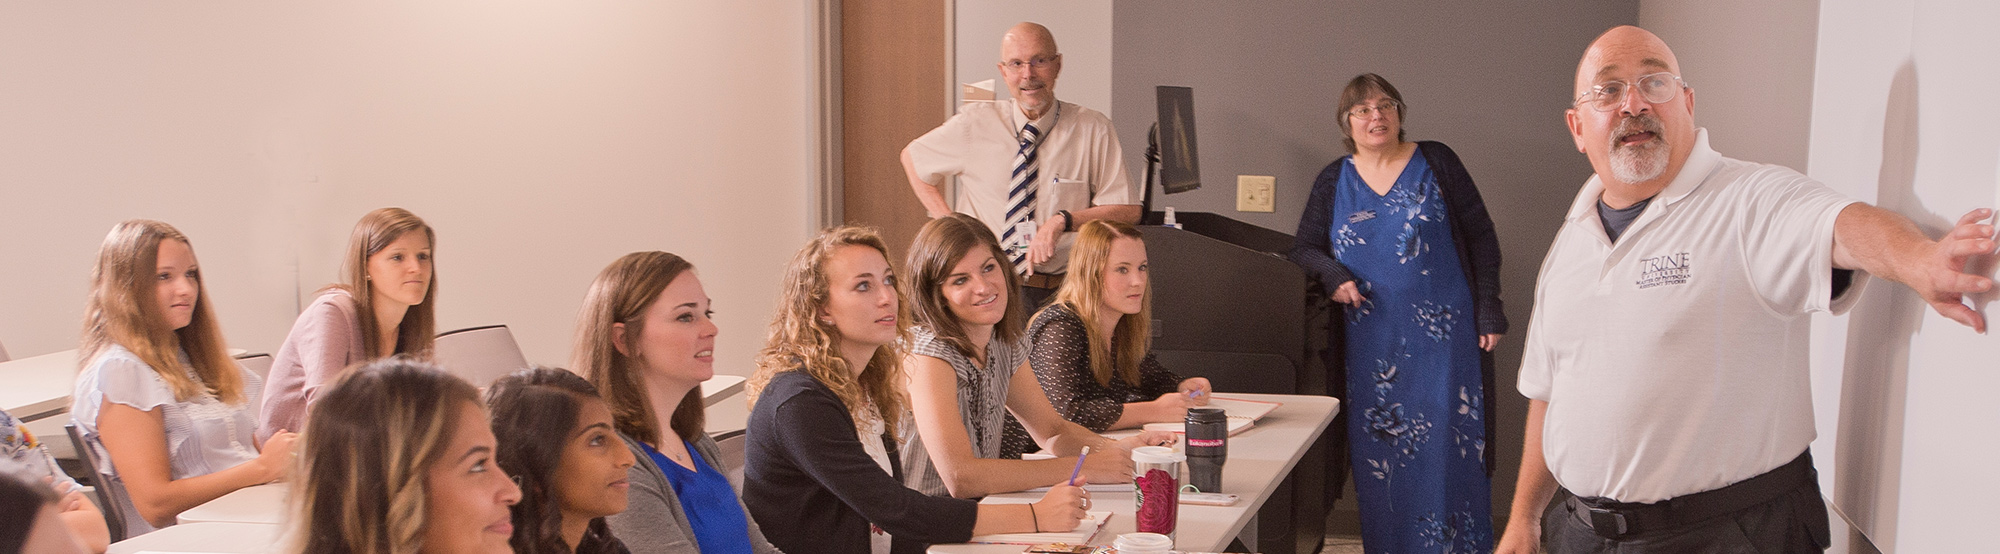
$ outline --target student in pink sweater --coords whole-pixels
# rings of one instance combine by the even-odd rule
[[[316,299],[303,310],[276,356],[266,382],[259,437],[283,430],[300,430],[308,409],[321,386],[332,383],[348,366],[401,353],[428,359],[434,342],[436,282],[433,265],[434,230],[421,219],[404,208],[379,208],[365,215],[354,228],[343,267],[344,282],[323,287]]]

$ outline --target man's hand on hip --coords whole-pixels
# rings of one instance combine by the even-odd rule
[[[1052,220],[1038,228],[1029,245],[1028,258],[1031,264],[1039,265],[1053,257],[1056,242],[1063,232],[1062,226],[1053,224]]]

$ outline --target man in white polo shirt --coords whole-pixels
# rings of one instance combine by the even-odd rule
[[[1683,81],[1674,53],[1654,34],[1630,26],[1610,29],[1588,48],[1576,73],[1576,102],[1566,115],[1574,140],[1596,171],[1579,192],[1541,268],[1518,387],[1530,400],[1520,481],[1499,552],[1533,552],[1539,544],[1554,552],[1816,552],[1827,546],[1828,523],[1807,449],[1815,434],[1808,380],[1809,313],[1844,310],[1858,295],[1862,271],[1907,285],[1943,315],[1984,333],[1984,319],[1963,303],[1962,294],[1991,289],[1991,280],[1961,272],[1967,258],[1994,250],[1988,210],[1973,210],[1939,241],[1928,240],[1908,219],[1846,198],[1788,168],[1726,158],[1709,147],[1707,132],[1693,124],[1694,90]],[[1575,495],[1554,507],[1547,506],[1558,485]]]
[[[1024,276],[1024,295],[1030,309],[1040,306],[1060,284],[1076,229],[1093,218],[1138,223],[1140,197],[1125,169],[1122,151],[1110,120],[1100,112],[1055,99],[1053,90],[1063,62],[1050,31],[1039,24],[1025,22],[1016,25],[1003,36],[999,66],[1013,99],[968,105],[940,126],[911,142],[902,152],[901,160],[912,188],[932,219],[954,211],[938,187],[954,174],[960,178],[959,209],[987,224],[1007,249],[1016,272]]]

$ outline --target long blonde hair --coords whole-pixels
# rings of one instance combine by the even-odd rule
[[[1056,303],[1068,306],[1084,323],[1088,338],[1091,370],[1099,384],[1108,386],[1114,375],[1135,386],[1140,383],[1138,368],[1151,347],[1150,317],[1152,289],[1149,279],[1142,295],[1139,314],[1127,314],[1120,318],[1111,336],[1106,336],[1098,327],[1099,316],[1111,308],[1103,304],[1105,273],[1113,243],[1119,239],[1140,240],[1143,247],[1143,235],[1131,225],[1111,220],[1092,220],[1083,225],[1073,246],[1068,263],[1068,275],[1056,296]]]
[[[459,410],[466,405],[481,406],[475,387],[429,363],[398,356],[347,369],[312,405],[294,475],[303,477],[294,483],[291,496],[294,529],[290,551],[311,554],[415,554],[421,550],[427,510],[426,478],[429,466],[438,462],[453,439]]]
[[[187,237],[170,225],[154,220],[134,219],[119,223],[106,235],[92,272],[90,293],[84,317],[79,365],[85,367],[114,344],[127,350],[152,369],[172,389],[177,400],[186,401],[209,393],[229,405],[245,401],[243,373],[227,352],[199,266],[196,273],[197,296],[189,324],[177,330],[167,329],[157,301],[159,281],[155,279],[160,244],[167,239],[191,245]],[[193,367],[183,367],[177,352],[185,351]]]
[[[803,371],[833,391],[847,407],[857,422],[869,417],[863,410],[872,405],[884,422],[889,436],[898,436],[897,427],[908,400],[902,388],[901,360],[908,343],[909,308],[899,300],[897,311],[897,341],[878,349],[858,378],[849,371],[847,362],[838,356],[839,331],[833,324],[822,322],[817,315],[829,300],[830,281],[825,268],[833,253],[843,246],[865,246],[880,252],[886,262],[890,259],[885,243],[873,229],[845,225],[824,231],[801,248],[789,263],[784,274],[779,309],[770,326],[767,344],[756,357],[756,369],[745,387],[753,407],[763,389],[778,372]],[[891,261],[890,274],[897,273]]]
[[[435,256],[437,250],[434,230],[420,218],[403,208],[389,207],[374,210],[361,217],[352,232],[342,267],[343,282],[321,290],[343,289],[354,297],[362,335],[364,357],[374,358],[380,350],[380,327],[374,312],[373,285],[367,275],[369,258],[392,244],[406,233],[419,231],[423,233],[432,252],[432,270],[423,301],[407,310],[398,327],[398,340],[392,352],[426,359],[431,356],[436,333],[435,305],[439,287]]]
[[[617,259],[599,273],[586,295],[578,319],[572,363],[602,395],[611,410],[618,431],[649,444],[661,444],[661,432],[658,414],[654,413],[641,360],[621,353],[614,342],[614,326],[620,322],[626,325],[627,348],[631,349],[645,328],[644,315],[668,285],[681,275],[693,270],[691,263],[672,253],[654,251],[630,253]],[[697,387],[682,398],[668,421],[668,426],[683,439],[699,438],[705,431],[705,406]]]

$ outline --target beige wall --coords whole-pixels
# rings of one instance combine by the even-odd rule
[[[953,56],[956,71],[952,93],[957,100],[960,90],[955,84],[995,79],[995,98],[1008,99],[1004,80],[997,67],[1001,37],[1013,25],[1022,21],[1032,21],[1048,27],[1056,38],[1063,56],[1064,67],[1057,86],[1058,98],[1114,116],[1111,109],[1112,61],[1112,0],[958,0],[953,3]]]
[[[719,372],[745,374],[773,308],[779,268],[809,232],[810,44],[807,2],[392,2],[278,3],[230,1],[210,3],[82,4],[10,3],[0,11],[0,195],[0,313],[0,339],[16,357],[74,348],[88,275],[97,245],[114,221],[136,216],[165,220],[191,236],[231,344],[253,350],[276,350],[309,292],[335,278],[340,250],[355,219],[372,207],[407,207],[437,227],[440,329],[495,323],[511,325],[531,362],[565,364],[574,314],[595,271],[626,251],[661,249],[685,255],[696,264],[719,313]]]

